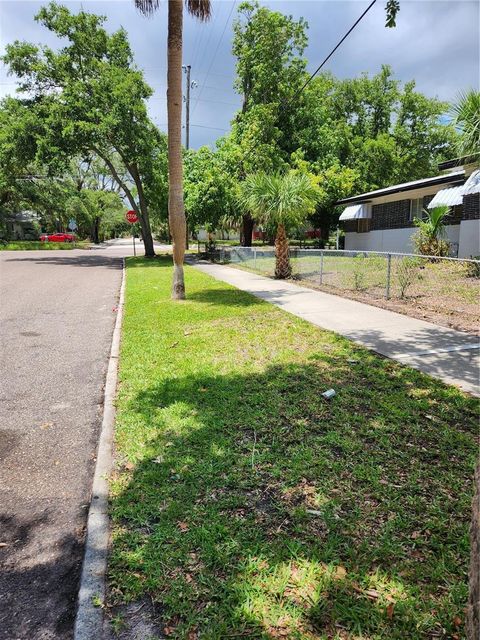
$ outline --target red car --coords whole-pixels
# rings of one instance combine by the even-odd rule
[[[42,234],[40,237],[40,241],[45,242],[73,242],[75,239],[75,235],[71,233],[62,233],[58,233],[50,234]]]

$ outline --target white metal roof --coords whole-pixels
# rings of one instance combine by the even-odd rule
[[[453,206],[458,205],[463,203],[463,184],[462,186],[449,188],[438,191],[430,202],[427,206],[428,210],[443,205]]]
[[[475,170],[469,177],[466,181],[462,188],[463,195],[467,195],[471,194],[480,193],[480,170]]]
[[[336,204],[340,205],[361,200],[368,200],[383,196],[397,194],[397,193],[440,184],[447,184],[450,182],[458,182],[465,174],[464,168],[459,170],[450,172],[446,174],[399,184],[384,188],[368,192],[340,200]]]
[[[343,220],[366,219],[371,218],[371,207],[366,204],[359,204],[346,207],[342,214],[340,215],[339,220],[345,221]]]

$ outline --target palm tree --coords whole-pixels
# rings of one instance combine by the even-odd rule
[[[424,255],[443,256],[448,255],[450,248],[450,244],[447,238],[445,226],[445,219],[451,208],[447,205],[440,205],[431,209],[423,209],[424,219],[415,218],[414,223],[419,230],[412,239],[418,252]]]
[[[309,214],[314,212],[318,193],[309,176],[291,171],[283,175],[279,174],[269,175],[263,173],[253,174],[247,177],[242,186],[242,203],[255,219],[265,224],[276,224],[275,251],[276,260],[275,273],[275,278],[284,279],[290,277],[291,271],[288,240],[286,230],[286,226],[299,226]]]
[[[173,251],[174,271],[172,291],[172,299],[185,299],[185,291],[183,265],[186,245],[186,221],[184,208],[181,133],[182,99],[182,55],[183,33],[183,0],[168,0],[168,43],[167,98],[168,130],[169,201],[168,206],[169,225],[173,243]],[[211,0],[184,0],[189,13],[204,21],[209,19],[211,11]],[[160,0],[134,0],[137,8],[146,15],[151,15],[157,10],[160,4]]]
[[[457,102],[452,109],[453,120],[454,124],[460,131],[459,146],[459,153],[466,155],[480,153],[480,92],[472,89],[466,92],[460,93],[458,97]]]

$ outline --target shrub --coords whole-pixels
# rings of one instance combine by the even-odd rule
[[[450,242],[446,239],[445,222],[445,217],[449,214],[450,208],[446,205],[442,205],[429,210],[424,208],[425,219],[421,220],[415,217],[414,223],[419,229],[412,239],[417,252],[423,255],[442,256],[448,256],[450,251]]]
[[[473,278],[480,278],[480,256],[476,256],[471,259],[478,262],[465,262],[464,270],[466,277]]]
[[[407,290],[416,280],[420,279],[419,267],[420,263],[418,259],[406,257],[399,260],[397,267],[397,274],[396,272],[399,288],[399,296],[402,300],[405,297]]]
[[[365,256],[362,254],[357,254],[353,259],[353,272],[352,270],[354,288],[357,292],[365,289],[366,279],[366,273]]]
[[[429,233],[420,228],[414,235],[412,239],[416,252],[422,255],[444,257],[449,255],[451,247],[450,242],[443,238],[432,237]]]

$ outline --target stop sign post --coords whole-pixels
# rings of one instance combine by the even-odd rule
[[[126,218],[127,222],[133,225],[134,224],[138,221],[138,216],[135,210],[128,210],[125,215],[125,220]],[[136,258],[135,238],[135,234],[132,230],[133,248],[134,255]]]

